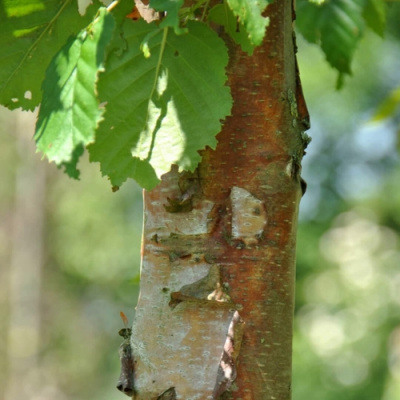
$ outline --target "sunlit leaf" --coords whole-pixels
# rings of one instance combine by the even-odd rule
[[[198,151],[208,146],[215,148],[216,144],[215,135],[221,130],[221,120],[229,114],[232,102],[229,89],[225,84],[226,78],[225,69],[228,59],[227,50],[222,40],[210,28],[199,22],[191,22],[187,25],[188,33],[177,36],[171,28],[160,29],[156,23],[148,24],[142,20],[125,22],[125,34],[129,49],[122,57],[114,56],[109,59],[105,72],[100,75],[99,86],[99,93],[101,101],[107,102],[104,120],[100,123],[96,136],[96,142],[89,146],[91,161],[99,161],[103,175],[108,175],[113,186],[119,186],[129,177],[133,178],[145,188],[150,189],[156,185],[162,175],[170,170],[172,164],[178,165],[181,170],[194,170],[201,159]],[[150,57],[145,58],[140,48],[144,38],[150,38],[148,42]]]
[[[260,45],[265,35],[266,28],[269,23],[269,18],[261,15],[271,1],[261,0],[256,1],[252,0],[226,0],[226,1],[234,15],[238,17],[239,21],[246,30],[250,42],[255,46]]]
[[[77,173],[76,168],[77,159],[82,153],[83,147],[93,140],[95,130],[100,114],[95,88],[98,71],[102,69],[103,62],[106,46],[111,37],[114,25],[113,17],[105,9],[101,8],[97,19],[87,28],[81,31],[76,38],[71,38],[55,57],[48,68],[43,85],[43,98],[38,118],[35,136],[37,146],[49,159],[59,165],[64,164],[70,176],[76,177]]]

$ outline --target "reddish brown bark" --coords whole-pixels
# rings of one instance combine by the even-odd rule
[[[236,50],[230,67],[229,82],[235,102],[231,117],[227,119],[223,130],[218,137],[217,150],[204,152],[201,168],[203,195],[216,203],[224,203],[233,186],[243,188],[262,201],[267,215],[267,222],[261,240],[254,246],[226,246],[220,229],[213,234],[213,242],[218,244],[217,259],[223,266],[223,278],[230,284],[232,301],[243,306],[240,315],[246,323],[238,366],[237,391],[226,397],[234,399],[290,399],[292,330],[295,269],[295,245],[298,204],[301,196],[299,170],[304,148],[301,132],[303,119],[308,119],[302,95],[296,97],[302,101],[301,108],[296,106],[293,100],[302,89],[297,86],[292,34],[292,12],[289,1],[277,1],[267,9],[271,20],[264,45],[256,50],[252,58]],[[223,263],[228,260],[229,266]]]
[[[254,400],[271,399],[290,400],[292,330],[295,268],[295,242],[298,205],[301,196],[300,165],[305,145],[303,126],[308,118],[297,75],[292,33],[292,3],[287,0],[280,0],[269,6],[268,11],[271,21],[264,44],[250,57],[232,45],[229,80],[234,100],[232,116],[227,119],[218,139],[217,150],[204,150],[202,162],[195,174],[178,174],[175,169],[164,177],[159,187],[145,194],[145,214],[141,286],[141,292],[132,333],[132,350],[135,360],[135,399],[213,399],[217,398]]]

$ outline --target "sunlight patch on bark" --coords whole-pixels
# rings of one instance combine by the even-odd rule
[[[257,244],[262,234],[267,221],[267,217],[264,203],[246,190],[238,187],[233,187],[230,196],[232,207],[232,238],[236,240],[240,240],[244,242],[246,246]]]

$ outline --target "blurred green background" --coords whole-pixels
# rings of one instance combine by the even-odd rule
[[[319,49],[299,39],[299,60],[303,87],[312,119],[312,128],[309,132],[313,139],[304,161],[303,176],[308,183],[307,193],[302,200],[298,238],[297,289],[294,347],[293,400],[400,400],[400,187],[399,136],[400,110],[395,108],[388,118],[372,122],[372,118],[391,91],[400,86],[400,7],[396,5],[391,9],[388,30],[384,41],[370,33],[364,38],[357,51],[353,65],[354,75],[339,93],[334,90],[336,74],[326,63]],[[140,188],[133,182],[128,182],[118,192],[112,193],[108,180],[100,178],[97,164],[81,163],[81,181],[72,181],[35,153],[32,141],[35,115],[0,109],[0,264],[0,312],[0,400],[54,400],[116,400],[126,398],[114,388],[119,372],[118,347],[121,341],[117,332],[123,326],[118,313],[122,310],[132,320],[138,291],[142,218],[142,201]]]

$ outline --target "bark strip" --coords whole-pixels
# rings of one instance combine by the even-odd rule
[[[268,6],[271,21],[264,44],[250,57],[231,45],[229,80],[234,100],[233,115],[226,120],[215,151],[207,148],[203,153],[203,160],[195,174],[179,174],[174,167],[157,188],[144,194],[145,210],[142,251],[141,290],[131,337],[131,348],[135,363],[135,385],[133,398],[143,400],[156,399],[164,393],[172,398],[187,400],[224,399],[261,400],[266,399],[289,400],[291,396],[291,359],[295,264],[295,244],[299,201],[301,197],[301,162],[308,139],[304,132],[308,116],[301,90],[296,66],[292,24],[292,0],[279,0]]]

